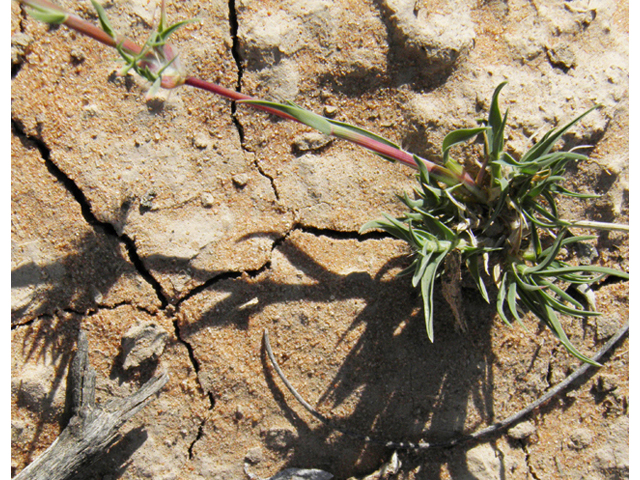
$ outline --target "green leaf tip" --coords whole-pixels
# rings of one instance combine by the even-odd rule
[[[111,26],[105,11],[101,4],[100,4],[95,0],[91,0],[92,5],[96,11],[102,30],[106,33],[111,37],[115,39],[116,35],[114,31]]]
[[[69,14],[60,9],[58,9],[52,6],[45,6],[40,4],[36,1],[20,1],[27,7],[26,9],[28,14],[37,20],[50,24],[62,24],[66,22],[69,17]]]

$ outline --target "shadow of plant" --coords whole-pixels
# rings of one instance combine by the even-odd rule
[[[441,296],[436,295],[436,340],[433,345],[427,340],[418,296],[407,278],[399,277],[394,273],[408,265],[408,258],[401,256],[389,259],[373,276],[362,270],[340,275],[319,264],[312,254],[286,239],[275,248],[290,265],[314,282],[300,283],[290,276],[278,276],[270,266],[252,275],[236,273],[211,282],[176,304],[180,334],[186,340],[207,327],[230,327],[247,330],[256,322],[268,323],[264,310],[273,306],[291,318],[271,325],[272,333],[277,334],[277,329],[294,325],[300,331],[314,331],[316,325],[315,310],[298,309],[301,304],[318,305],[320,315],[327,319],[333,305],[357,301],[364,308],[352,308],[348,318],[335,319],[344,327],[342,336],[332,348],[339,348],[353,330],[358,330],[358,337],[319,397],[307,399],[335,421],[336,426],[365,435],[392,441],[445,440],[462,432],[466,424],[476,425],[493,420],[492,409],[490,331],[493,312],[475,292],[464,290],[467,315],[477,321],[469,321],[469,332],[462,335],[454,329],[449,307]],[[96,297],[107,294],[122,277],[136,272],[126,258],[118,240],[95,232],[77,241],[75,252],[45,267],[66,274],[38,279],[39,304],[30,314],[40,316],[73,308],[88,313],[97,306]],[[309,465],[335,472],[355,474],[368,472],[386,455],[384,447],[366,444],[335,432],[326,425],[310,425],[294,412],[301,410],[288,393],[281,393],[278,381],[272,381],[270,368],[264,367],[268,386],[288,419],[296,427],[299,437],[288,457],[290,466]],[[54,325],[33,329],[26,358],[48,351],[57,352],[59,369],[66,368],[72,348],[82,314],[66,313],[76,320],[63,327]],[[179,319],[183,306],[212,291],[220,298],[209,308],[197,311],[190,323]],[[14,273],[14,286],[27,287],[33,279],[33,265],[21,265]],[[427,454],[427,465],[423,471],[436,472],[451,456],[436,452]],[[166,262],[153,262],[154,268],[164,264],[170,272],[175,262],[165,257]],[[197,278],[213,277],[213,273],[192,269]],[[344,406],[350,412],[345,415],[331,414]],[[318,354],[329,358],[333,352],[319,349]],[[288,355],[282,348],[277,354]]]
[[[302,348],[307,354],[322,357],[320,365],[341,363],[319,397],[306,399],[334,422],[338,428],[388,441],[443,441],[461,435],[465,428],[472,430],[493,419],[492,364],[490,337],[492,310],[474,290],[463,291],[470,330],[462,335],[455,330],[453,317],[444,298],[436,296],[437,325],[435,343],[428,342],[419,299],[408,278],[398,277],[394,272],[409,265],[405,256],[391,258],[373,277],[363,270],[340,275],[319,264],[311,254],[286,239],[277,249],[294,269],[315,282],[295,284],[296,274],[281,275],[272,267],[256,275],[225,279],[210,285],[179,306],[181,336],[189,340],[206,328],[223,329],[230,327],[245,330],[263,325],[273,335],[296,330],[299,340],[327,335],[322,324],[343,332],[334,345],[326,346],[334,340]],[[384,454],[385,448],[336,433],[330,426],[307,424],[299,414],[303,410],[274,377],[268,362],[263,357],[263,367],[268,385],[283,414],[296,429],[298,437],[289,456],[289,466],[309,465],[336,473],[339,477],[370,472]],[[307,379],[312,383],[316,366],[296,362],[288,367],[287,361],[302,347],[291,345],[290,350],[274,347],[276,357],[284,358],[283,371],[291,373],[289,380],[303,390]],[[446,459],[434,452],[432,472],[438,472]],[[355,329],[357,341],[350,340],[346,356],[337,354]],[[208,386],[205,374],[203,386],[215,396],[219,394],[216,381]],[[335,317],[334,312],[347,312],[348,319]],[[275,322],[271,316],[273,311],[282,311]],[[330,413],[335,409],[349,411],[343,415]],[[196,305],[209,304],[208,308],[199,311]],[[196,297],[214,298],[200,303]],[[354,307],[354,302],[365,307]]]
[[[13,291],[23,291],[24,300],[12,310],[12,324],[22,323],[44,315],[51,315],[61,310],[81,312],[89,312],[98,308],[114,286],[124,277],[132,277],[137,274],[118,239],[94,230],[75,241],[69,249],[70,253],[50,262],[27,261],[11,271],[11,287]]]

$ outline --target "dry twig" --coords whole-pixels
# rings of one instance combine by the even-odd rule
[[[169,379],[167,373],[151,378],[135,393],[125,398],[113,399],[103,406],[95,404],[95,389],[96,371],[89,365],[88,354],[88,340],[85,332],[80,330],[77,351],[69,370],[72,417],[68,424],[51,446],[16,476],[13,480],[66,480],[106,451],[119,437],[118,431],[126,422],[153,400],[153,395],[160,391]]]
[[[317,411],[298,393],[285,376],[276,361],[270,345],[268,331],[264,331],[264,342],[267,354],[276,372],[287,388],[299,403],[316,418],[336,431],[365,442],[379,444],[392,449],[411,450],[424,450],[432,448],[446,448],[478,440],[508,427],[518,422],[537,408],[565,389],[590,368],[594,368],[594,364],[584,363],[575,371],[564,380],[556,385],[544,395],[524,408],[505,419],[475,432],[439,443],[417,442],[419,443],[386,441],[346,430],[335,426],[331,420]],[[628,322],[613,336],[591,360],[596,364],[628,331]]]

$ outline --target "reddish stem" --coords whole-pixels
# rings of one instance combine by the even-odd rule
[[[47,0],[22,0],[23,4],[30,5],[31,3],[60,11],[68,16],[64,23],[68,27],[113,48],[119,46],[129,53],[136,55],[142,53],[142,47],[124,36],[114,39],[100,28],[73,14],[67,12]],[[413,155],[395,147],[363,135],[348,135],[345,139],[386,157],[394,159],[413,168],[419,168]],[[256,100],[252,97],[201,79],[189,76],[184,79],[184,84],[222,96],[233,101]],[[479,190],[475,181],[466,171],[458,178],[454,179],[464,184],[478,199],[483,197]],[[437,164],[423,160],[428,169],[446,181],[448,179],[454,180],[450,171]],[[248,104],[255,108],[283,118],[301,123],[298,119],[286,113],[268,106],[256,104]],[[335,135],[340,139],[344,136]]]
[[[184,84],[210,92],[224,97],[232,101],[255,100],[255,98],[210,82],[189,76],[185,79]],[[267,112],[274,115],[291,120],[298,121],[297,119],[285,113],[266,106],[249,104],[253,107]]]

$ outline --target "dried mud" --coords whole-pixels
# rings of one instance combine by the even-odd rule
[[[12,476],[51,444],[69,417],[65,405],[66,374],[80,327],[88,332],[92,363],[99,373],[98,400],[129,394],[157,371],[168,371],[171,379],[159,397],[126,425],[121,441],[79,478],[245,479],[244,466],[264,479],[288,467],[320,468],[340,479],[370,475],[391,457],[392,450],[343,435],[315,419],[294,400],[268,363],[261,338],[268,329],[277,360],[301,395],[342,429],[393,441],[443,440],[482,428],[519,410],[565,378],[578,364],[532,316],[522,326],[507,327],[469,284],[462,287],[468,331],[459,331],[443,295],[436,293],[435,343],[427,341],[419,298],[407,278],[397,275],[410,261],[405,244],[379,233],[358,235],[359,227],[383,213],[400,214],[396,194],[412,190],[413,172],[340,141],[327,142],[300,125],[278,120],[187,87],[145,102],[147,84],[133,77],[119,77],[115,53],[63,28],[50,28],[29,19],[14,1],[12,10]],[[595,201],[562,204],[565,216],[628,223],[628,1],[463,1],[342,0],[197,2],[188,0],[169,4],[170,19],[200,18],[177,33],[175,41],[191,74],[261,98],[288,100],[379,133],[434,161],[444,134],[484,116],[494,88],[506,78],[500,104],[510,112],[507,141],[514,154],[522,152],[531,136],[566,121],[597,102],[604,106],[574,129],[564,145],[591,144],[593,162],[571,166],[568,188],[602,195]],[[517,430],[493,436],[483,443],[400,454],[399,479],[628,479],[629,340],[623,340],[605,362],[568,391],[533,413]],[[596,288],[601,318],[563,321],[569,337],[582,352],[593,353],[628,319],[628,282],[607,281]],[[141,40],[152,22],[153,4],[136,0],[104,2],[115,28]],[[146,361],[124,369],[123,336],[151,324],[164,345]],[[628,235],[602,232],[594,242],[596,263],[628,270]],[[93,20],[89,3],[64,1],[65,7]]]

